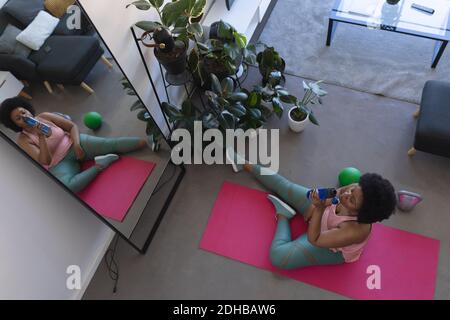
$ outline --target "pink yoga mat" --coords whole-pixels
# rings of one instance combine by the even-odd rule
[[[154,168],[155,164],[151,162],[144,161],[124,156],[122,156],[102,172],[82,191],[77,195],[98,213],[104,216],[121,222],[125,217],[129,209],[133,203],[139,192]],[[82,166],[83,171],[94,165],[94,161],[85,161]]]
[[[269,250],[276,226],[274,207],[266,197],[268,193],[225,182],[220,191],[200,244],[200,248],[259,268],[278,273],[290,278],[355,299],[433,299],[434,295],[440,241],[430,238],[378,224],[374,225],[371,237],[361,257],[357,262],[334,266],[316,266],[287,271],[275,268],[270,263]],[[367,280],[374,272],[367,268],[374,265],[379,266],[381,273],[381,289],[368,289]],[[300,215],[291,220],[291,227],[293,240],[305,231],[306,225]]]

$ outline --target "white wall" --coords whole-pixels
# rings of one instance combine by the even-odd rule
[[[80,298],[82,293],[96,269],[99,261],[112,238],[113,232],[82,206],[70,195],[38,169],[32,165],[30,161],[0,137],[0,218],[0,299],[73,299]],[[71,291],[66,288],[66,268],[70,265],[80,265],[82,274],[83,291]]]

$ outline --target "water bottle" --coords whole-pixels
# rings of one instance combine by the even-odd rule
[[[312,194],[315,190],[318,195],[320,200],[332,199],[332,204],[336,206],[339,202],[339,198],[337,196],[337,190],[334,188],[318,188],[316,189],[312,189],[307,192],[307,199],[311,199]]]
[[[51,130],[49,126],[43,123],[32,117],[27,116],[23,116],[23,119],[26,124],[31,127],[38,127],[41,131],[46,137],[50,136],[51,132]]]

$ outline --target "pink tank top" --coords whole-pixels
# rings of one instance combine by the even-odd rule
[[[336,205],[331,205],[326,208],[323,214],[321,224],[321,232],[329,230],[338,228],[341,223],[348,221],[356,221],[358,217],[344,216],[340,216],[336,214]],[[370,235],[361,243],[355,244],[341,248],[330,249],[335,252],[341,251],[346,263],[354,262],[358,260],[363,250],[369,239]]]
[[[67,154],[72,146],[73,142],[69,134],[56,125],[50,121],[37,117],[35,118],[40,121],[50,126],[52,133],[50,137],[46,138],[47,145],[52,158],[50,165],[44,167],[47,169],[52,167],[58,164]],[[23,130],[21,134],[23,134],[27,137],[29,142],[39,147],[39,140],[38,136],[32,133]]]

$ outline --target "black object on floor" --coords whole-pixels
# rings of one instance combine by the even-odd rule
[[[116,236],[116,238],[112,248],[109,248],[105,254],[104,258],[110,278],[114,281],[113,293],[117,293],[117,288],[119,277],[119,268],[117,263],[115,259],[115,254],[116,252],[119,239],[119,236]]]
[[[418,150],[450,158],[450,83],[447,82],[431,80],[426,83],[423,91],[420,111],[415,134],[414,148]]]

